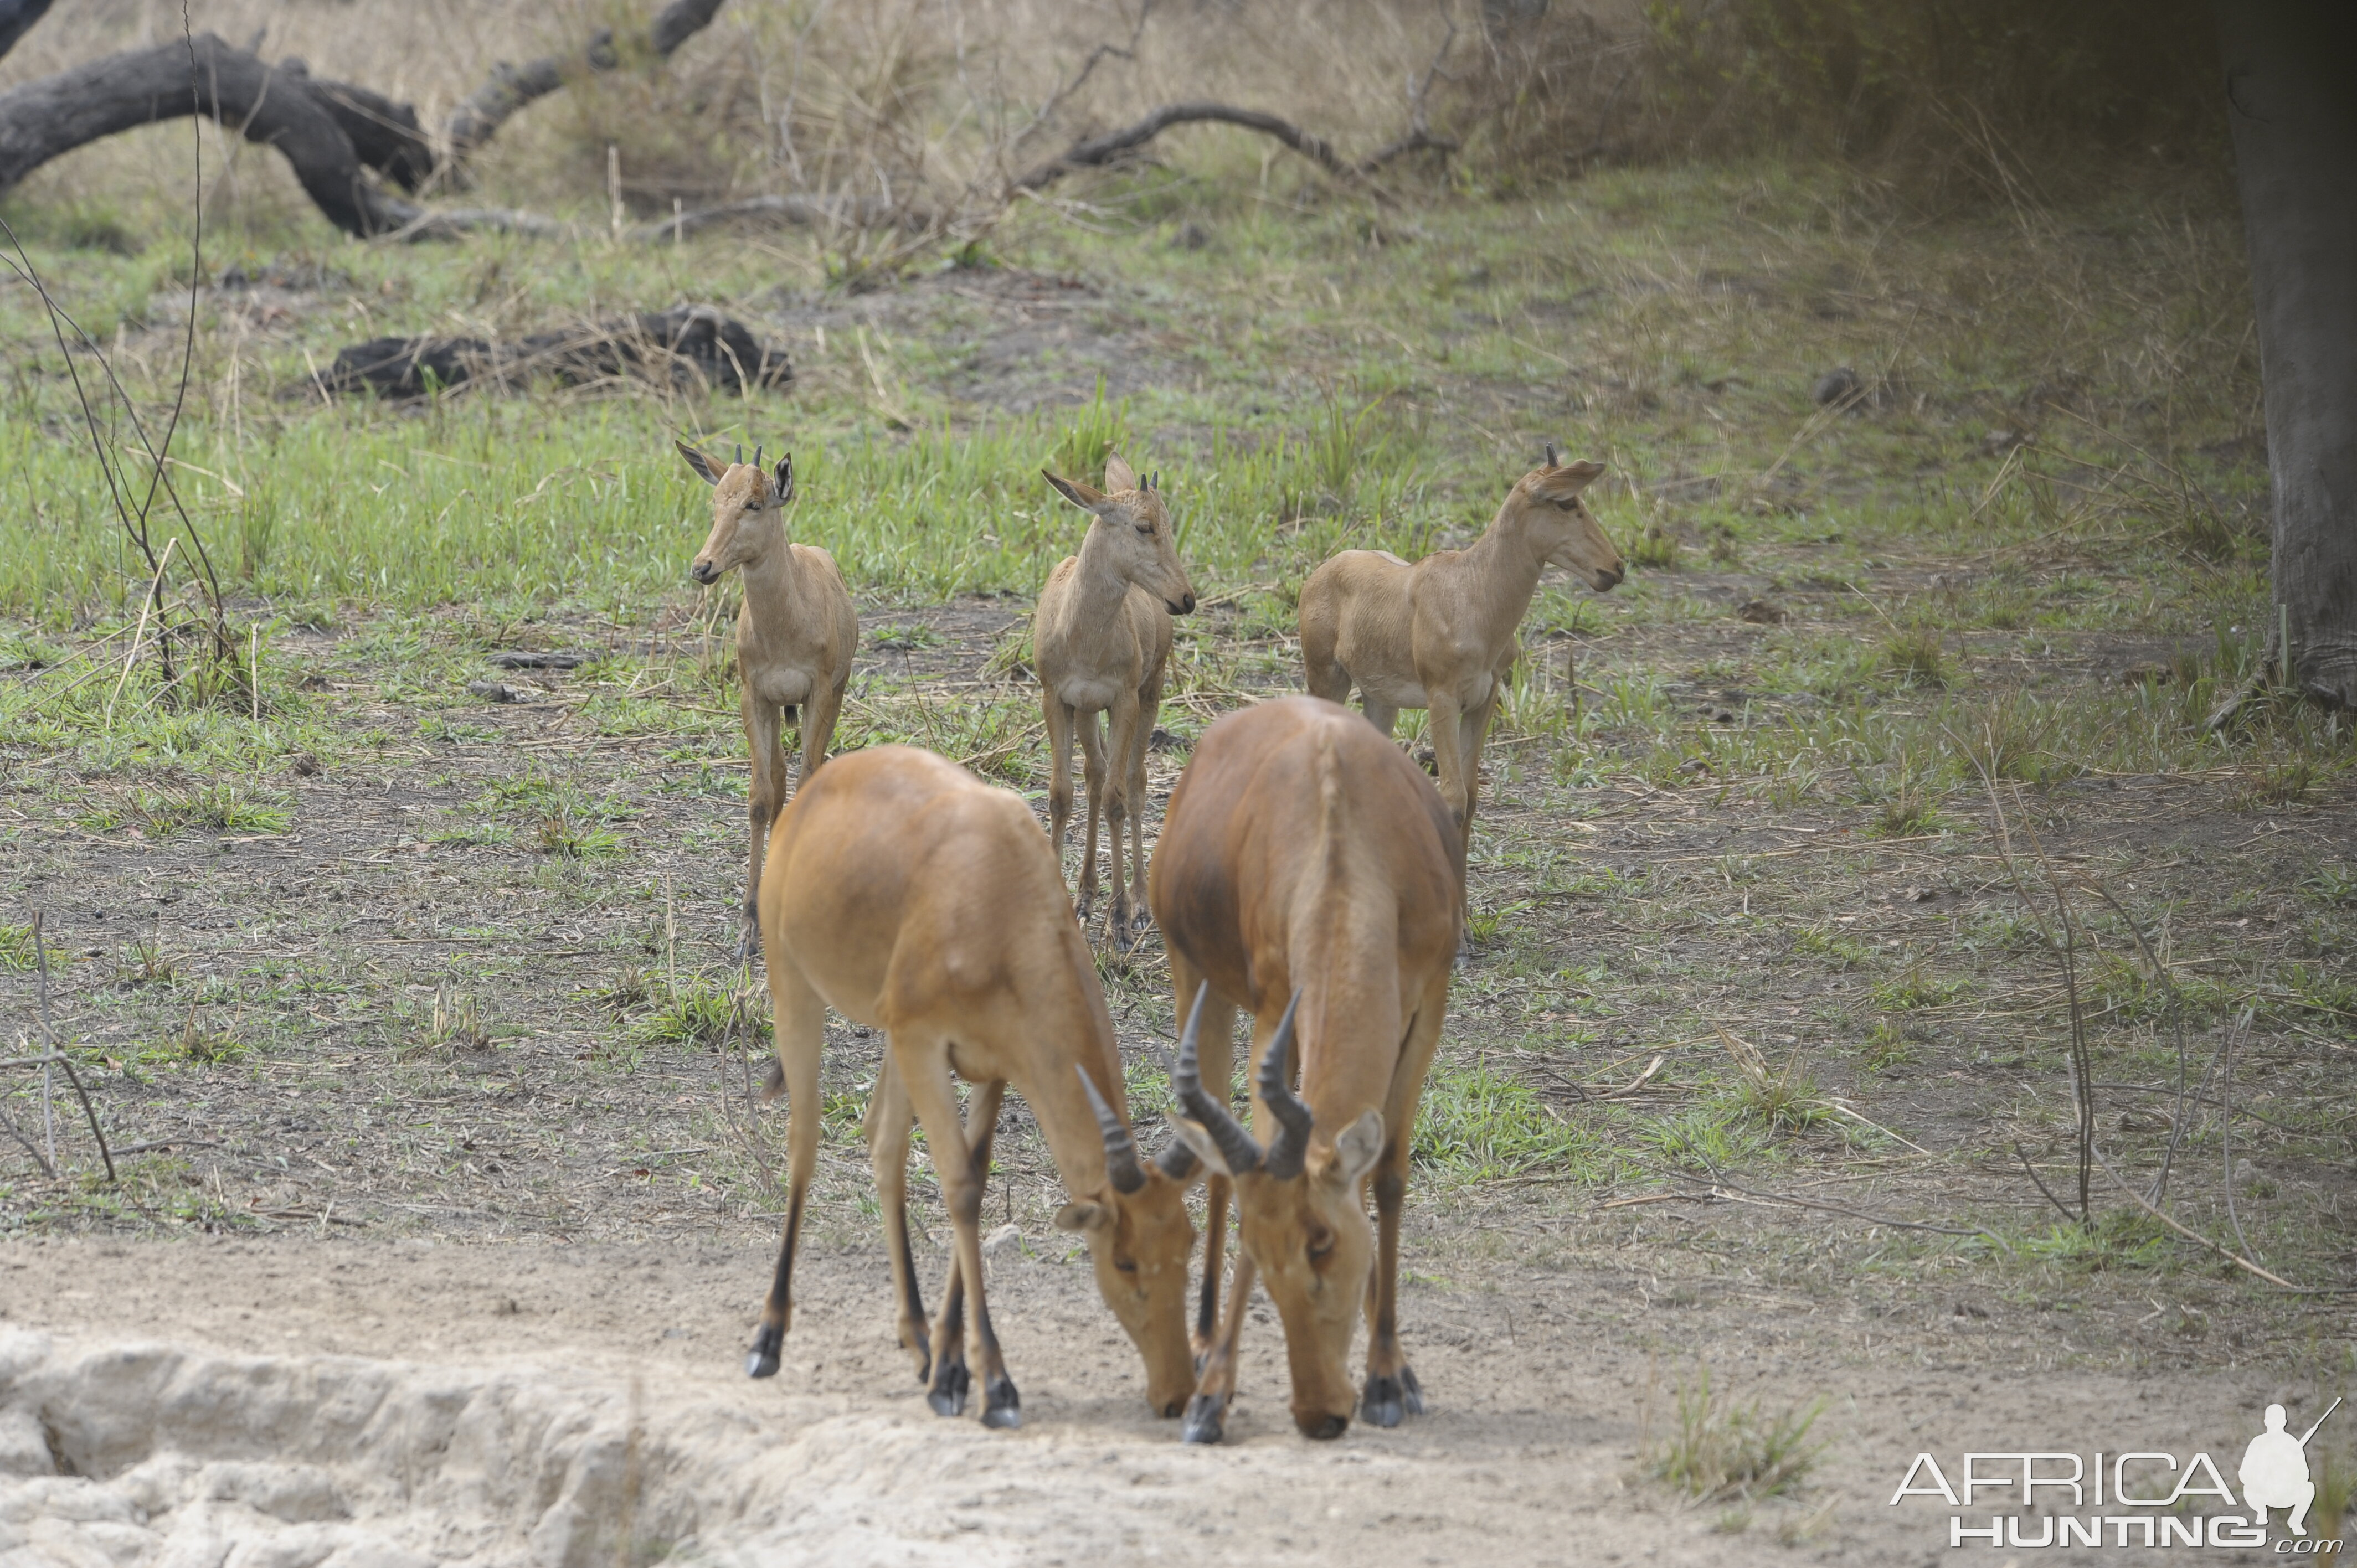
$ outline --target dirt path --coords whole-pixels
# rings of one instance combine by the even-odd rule
[[[2206,1449],[2228,1473],[2265,1400],[2298,1396],[2257,1375],[2028,1374],[2040,1359],[2018,1333],[1903,1337],[1878,1354],[1870,1330],[1793,1301],[1769,1328],[1756,1305],[1666,1321],[1622,1281],[1587,1271],[1493,1273],[1407,1293],[1413,1347],[1435,1408],[1403,1429],[1313,1445],[1290,1430],[1274,1324],[1256,1326],[1228,1444],[1189,1450],[1136,1399],[1135,1362],[1079,1266],[1016,1255],[993,1264],[998,1315],[1028,1420],[1013,1435],[933,1418],[885,1325],[881,1259],[856,1251],[811,1258],[781,1377],[755,1386],[736,1368],[769,1261],[765,1246],[684,1239],[664,1247],[274,1239],[14,1241],[0,1254],[0,1563],[186,1563],[398,1568],[428,1563],[595,1564],[626,1562],[1420,1563],[1936,1562],[1949,1552],[1944,1505],[1886,1502],[1916,1450]],[[1677,1508],[1634,1475],[1642,1423],[1673,1421],[1666,1369],[1703,1349],[1751,1396],[1826,1399],[1819,1434],[1831,1444],[1804,1492],[1748,1511]]]

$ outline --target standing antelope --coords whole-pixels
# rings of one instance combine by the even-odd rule
[[[741,569],[745,584],[736,646],[742,688],[741,710],[750,754],[748,872],[743,905],[744,946],[748,948],[755,922],[767,833],[789,797],[787,765],[780,740],[781,725],[800,714],[801,780],[806,784],[824,761],[850,676],[858,634],[856,615],[840,573],[826,550],[789,541],[782,510],[795,496],[791,455],[781,457],[773,475],[762,469],[759,449],[752,464],[723,463],[680,441],[677,449],[692,469],[712,488],[713,527],[690,572],[694,581],[708,586],[731,569]]]
[[[1462,903],[1455,824],[1430,780],[1397,748],[1344,709],[1319,699],[1289,696],[1226,715],[1206,730],[1170,799],[1151,869],[1150,902],[1168,945],[1178,1006],[1189,1015],[1172,1084],[1188,1116],[1177,1128],[1211,1170],[1205,1272],[1197,1334],[1202,1366],[1183,1433],[1188,1442],[1216,1442],[1235,1386],[1237,1347],[1255,1271],[1264,1275],[1285,1329],[1296,1425],[1312,1438],[1339,1436],[1355,1404],[1347,1362],[1360,1310],[1371,1329],[1363,1406],[1368,1421],[1385,1427],[1422,1410],[1421,1391],[1398,1341],[1395,1298],[1400,1220],[1415,1110],[1442,1026]],[[1225,1109],[1237,1007],[1253,1014],[1259,1132],[1275,1138],[1263,1146]],[[1214,1338],[1226,1202],[1232,1185],[1242,1245],[1224,1323]],[[1364,1197],[1371,1177],[1381,1234],[1371,1234]],[[1296,1040],[1301,1090],[1292,1089]]]
[[[1196,1161],[1182,1144],[1143,1165],[1125,1118],[1124,1078],[1092,955],[1069,915],[1060,869],[1023,800],[929,752],[896,745],[848,753],[806,781],[778,821],[759,898],[780,1073],[790,1099],[788,1208],[779,1263],[747,1367],[756,1379],[775,1374],[790,1319],[791,1264],[820,1135],[819,1072],[824,1008],[888,1033],[888,1058],[869,1111],[870,1152],[881,1192],[905,1343],[916,1353],[936,1412],[960,1414],[969,1384],[964,1328],[982,1377],[986,1426],[1019,1425],[1019,1398],[1004,1365],[985,1301],[978,1224],[990,1130],[1006,1083],[1025,1096],[1071,1197],[1054,1222],[1086,1238],[1101,1292],[1146,1360],[1149,1400],[1159,1413],[1175,1415],[1195,1382],[1184,1314],[1193,1230],[1183,1200]],[[902,1206],[910,1110],[923,1126],[955,1232],[955,1254],[942,1315],[927,1337]],[[952,1074],[975,1082],[971,1129],[961,1126]]]
[[[1126,461],[1108,456],[1105,492],[1042,471],[1065,499],[1093,515],[1079,553],[1054,567],[1035,609],[1032,646],[1051,748],[1050,835],[1060,861],[1073,805],[1069,760],[1077,720],[1089,804],[1076,911],[1085,926],[1097,891],[1097,828],[1101,813],[1106,822],[1114,899],[1108,925],[1116,949],[1127,950],[1138,901],[1125,875],[1121,839],[1125,818],[1131,837],[1129,865],[1142,883],[1146,752],[1157,713],[1165,666],[1173,640],[1170,616],[1193,611],[1196,596],[1173,545],[1168,512],[1157,482],[1142,484]],[[1098,730],[1098,713],[1110,713],[1110,757]]]
[[[1469,843],[1482,742],[1517,651],[1516,630],[1546,566],[1559,564],[1583,575],[1598,593],[1610,590],[1626,575],[1622,557],[1580,499],[1604,466],[1587,460],[1559,466],[1551,445],[1544,464],[1516,482],[1485,533],[1466,550],[1437,552],[1412,565],[1384,551],[1347,551],[1322,564],[1302,585],[1298,612],[1308,690],[1340,703],[1357,687],[1367,719],[1388,736],[1402,707],[1429,709],[1428,731],[1438,768],[1439,787],[1463,839]]]

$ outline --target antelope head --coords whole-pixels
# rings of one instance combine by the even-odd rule
[[[705,545],[691,565],[691,575],[698,584],[711,585],[727,571],[743,567],[760,558],[783,534],[777,523],[785,505],[795,497],[791,455],[781,457],[772,472],[763,469],[759,447],[752,463],[722,463],[681,441],[674,444],[691,469],[712,487],[713,525]]]
[[[1292,1383],[1291,1412],[1300,1432],[1315,1439],[1336,1438],[1347,1428],[1357,1401],[1348,1360],[1359,1318],[1365,1307],[1375,1242],[1360,1185],[1383,1152],[1384,1132],[1381,1114],[1370,1109],[1336,1133],[1315,1127],[1313,1112],[1291,1089],[1289,1059],[1300,993],[1297,991],[1259,1065],[1255,1088],[1280,1131],[1265,1149],[1233,1118],[1221,1096],[1205,1091],[1197,1065],[1204,989],[1200,990],[1182,1038],[1171,1085],[1189,1119],[1177,1122],[1181,1136],[1208,1166],[1229,1176],[1235,1184],[1241,1239],[1257,1265],[1283,1324]]]
[[[1558,464],[1555,446],[1548,446],[1544,464],[1523,477],[1509,495],[1506,510],[1519,512],[1520,520],[1543,564],[1562,566],[1584,575],[1597,592],[1607,592],[1623,580],[1626,569],[1621,555],[1582,501],[1582,492],[1605,471],[1603,464],[1585,460]]]
[[[1043,476],[1069,502],[1092,514],[1090,534],[1124,580],[1160,597],[1172,615],[1192,612],[1196,602],[1190,581],[1176,553],[1168,511],[1157,477],[1143,483],[1124,459],[1112,456],[1106,464],[1107,492],[1101,492],[1082,481],[1066,479],[1043,470]]]
[[[1178,1416],[1196,1383],[1187,1318],[1189,1266],[1195,1232],[1185,1205],[1185,1193],[1200,1171],[1189,1148],[1177,1142],[1152,1164],[1141,1162],[1133,1132],[1098,1090],[1084,1066],[1074,1065],[1100,1132],[1105,1157],[1107,1188],[1089,1198],[1068,1202],[1054,1217],[1057,1229],[1084,1237],[1103,1297],[1135,1346],[1147,1368],[1149,1403],[1161,1417]]]

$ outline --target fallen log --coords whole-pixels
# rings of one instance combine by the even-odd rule
[[[49,9],[51,0],[0,0],[0,56],[5,56]]]
[[[382,195],[363,175],[355,142],[304,68],[275,68],[210,33],[92,61],[0,93],[0,194],[55,157],[111,134],[192,113],[210,115],[252,142],[276,147],[322,214],[348,233],[368,236],[395,229],[417,215],[417,209]],[[387,101],[345,88],[338,97],[349,116],[399,121],[377,108]]]
[[[366,392],[392,401],[412,401],[463,386],[514,392],[543,379],[571,386],[646,373],[662,374],[676,386],[730,392],[787,386],[793,377],[785,351],[761,343],[745,325],[709,306],[683,306],[531,336],[505,344],[463,336],[383,338],[346,348],[327,370],[284,388],[281,396],[326,398]]]
[[[1458,145],[1452,138],[1435,135],[1421,125],[1370,157],[1355,163],[1344,161],[1327,140],[1277,115],[1215,102],[1192,102],[1166,105],[1130,125],[1079,143],[1017,177],[1007,188],[1014,193],[1035,192],[1074,170],[1116,163],[1167,130],[1180,124],[1205,123],[1227,124],[1269,135],[1333,176],[1350,182],[1367,184],[1375,171],[1397,158],[1416,150],[1456,151]]]

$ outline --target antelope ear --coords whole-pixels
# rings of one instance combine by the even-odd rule
[[[721,469],[715,465],[715,461],[700,451],[683,442],[675,440],[674,445],[692,470],[708,484],[716,486],[721,476]]]
[[[1232,1172],[1209,1133],[1200,1123],[1186,1117],[1171,1117],[1171,1126],[1176,1135],[1195,1155],[1207,1175],[1214,1174],[1232,1177]]]
[[[1094,1202],[1067,1202],[1057,1212],[1051,1220],[1057,1230],[1069,1233],[1103,1230],[1114,1223],[1114,1215],[1107,1207]]]
[[[1110,493],[1139,489],[1137,474],[1125,461],[1117,456],[1109,455],[1105,465],[1105,490]]]
[[[1093,513],[1103,506],[1105,499],[1103,494],[1083,481],[1068,480],[1044,469],[1042,475],[1066,499],[1078,508]]]
[[[1382,1155],[1384,1141],[1383,1120],[1380,1113],[1370,1109],[1336,1138],[1334,1159],[1327,1173],[1328,1178],[1345,1187],[1359,1181]]]
[[[794,498],[794,478],[791,453],[779,459],[774,473],[775,501],[781,506]]]

